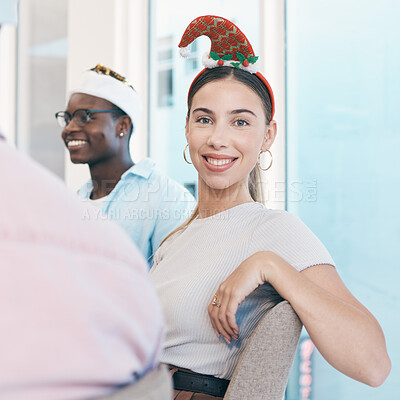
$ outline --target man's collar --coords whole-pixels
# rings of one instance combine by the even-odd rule
[[[132,174],[140,176],[146,179],[148,179],[152,172],[155,165],[155,162],[149,158],[145,158],[136,164],[135,164],[130,168],[121,176],[121,180],[125,178],[127,175]]]

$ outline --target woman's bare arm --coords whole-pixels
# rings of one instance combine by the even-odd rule
[[[385,340],[381,327],[373,316],[349,291],[340,278],[335,268],[329,265],[321,265],[310,267],[300,273],[280,257],[271,252],[258,252],[243,262],[220,286],[216,294],[221,306],[217,307],[210,305],[209,310],[211,321],[216,332],[221,334],[229,341],[238,337],[239,331],[235,316],[238,306],[256,287],[265,282],[269,282],[282,297],[288,300],[302,321],[310,336],[319,351],[330,364],[341,372],[354,379],[375,387],[382,384],[390,372],[391,364],[386,348]]]

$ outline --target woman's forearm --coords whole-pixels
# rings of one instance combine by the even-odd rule
[[[330,292],[318,284],[309,279],[292,267],[281,258],[270,252],[264,255],[265,265],[265,279],[269,281],[281,296],[289,301],[302,321],[318,350],[329,363],[338,370],[352,378],[372,386],[378,386],[383,383],[390,371],[391,365],[386,349],[385,339],[381,327],[372,315],[368,311],[354,305],[338,292],[339,296],[335,292],[335,288]]]

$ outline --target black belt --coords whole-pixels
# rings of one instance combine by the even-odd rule
[[[194,373],[187,372],[178,370],[173,375],[174,389],[200,393],[211,395],[218,397],[224,397],[227,389],[230,382],[229,380],[217,378],[213,376]]]

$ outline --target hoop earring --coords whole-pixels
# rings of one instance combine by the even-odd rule
[[[267,168],[262,168],[260,160],[260,155],[261,157],[262,152],[260,152],[258,157],[257,164],[259,168],[263,171],[266,171],[270,169],[273,163],[273,157],[271,152],[269,149],[265,151],[269,153],[271,158],[270,163]]]
[[[187,143],[184,149],[183,153],[183,157],[186,163],[191,164],[193,164],[187,160],[186,156],[185,152],[186,154],[186,149],[188,148],[189,144]]]

